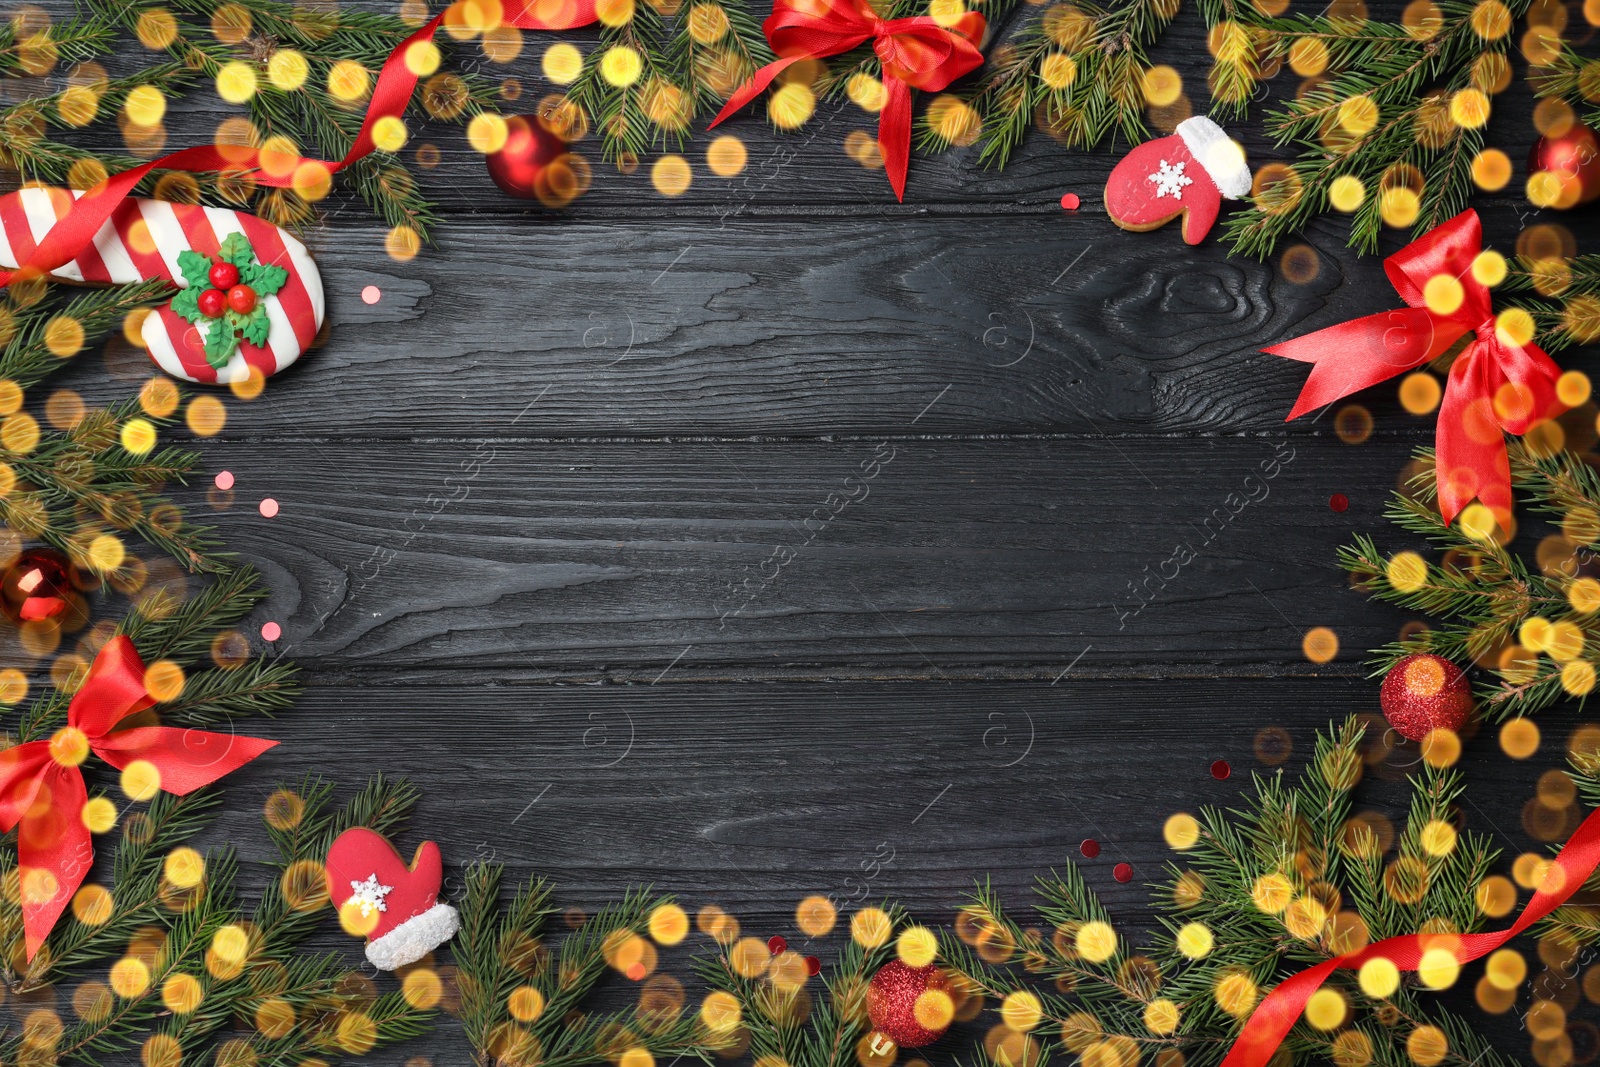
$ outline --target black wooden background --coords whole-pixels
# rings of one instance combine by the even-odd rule
[[[1126,145],[1073,152],[1036,133],[1004,173],[980,168],[973,148],[913,161],[905,205],[841,147],[871,116],[825,105],[803,133],[778,138],[752,113],[727,127],[750,145],[748,169],[730,181],[705,168],[703,134],[687,148],[695,181],[678,199],[600,165],[592,192],[554,213],[504,198],[458,129],[425,130],[444,158],[423,180],[444,211],[438,246],[403,264],[384,256],[382,227],[337,197],[327,225],[309,235],[329,292],[331,340],[248,404],[227,395],[227,430],[198,446],[238,480],[227,507],[208,506],[205,484],[185,496],[271,584],[273,599],[251,626],[276,619],[310,689],[293,713],[259,730],[286,743],[233,778],[219,836],[241,849],[249,884],[267,853],[257,802],[277,782],[314,770],[351,787],[376,772],[409,777],[426,792],[411,842],[434,836],[454,864],[486,856],[554,879],[561,904],[590,910],[641,882],[733,912],[749,933],[794,937],[793,906],[809,892],[897,899],[929,922],[948,922],[975,879],[988,878],[1020,906],[1035,875],[1076,860],[1123,924],[1140,927],[1169,854],[1159,830],[1170,812],[1234,803],[1257,770],[1260,731],[1282,727],[1298,769],[1319,726],[1378,706],[1361,659],[1407,620],[1350,590],[1333,552],[1356,531],[1398,548],[1380,510],[1413,446],[1430,439],[1432,419],[1405,415],[1388,385],[1364,396],[1377,428],[1360,446],[1338,439],[1331,414],[1283,424],[1305,369],[1258,351],[1277,340],[1395,304],[1378,259],[1348,252],[1341,218],[1315,225],[1316,278],[1296,285],[1276,265],[1229,256],[1215,238],[1190,249],[1174,228],[1138,235],[1115,229],[1100,207],[1106,175]],[[1521,831],[1520,810],[1584,713],[1574,704],[1544,716],[1545,746],[1533,761],[1507,760],[1487,728],[1466,746],[1470,826],[1499,835],[1511,856],[1538,846]],[[95,401],[128,394],[149,370],[118,341],[58,379]],[[1208,60],[1199,15],[1187,9],[1153,55],[1177,68],[1203,111]],[[1498,99],[1492,137],[1520,161],[1532,139],[1529,96],[1520,87]],[[206,92],[173,105],[171,147],[207,139],[225,110]],[[1491,238],[1507,251],[1530,211],[1512,196],[1477,200]],[[1201,550],[1142,612],[1132,591],[1182,541]],[[464,1063],[467,1051],[448,1027],[440,1037],[374,1059]],[[1303,634],[1320,625],[1337,631],[1340,655],[1321,667],[1301,655]],[[1259,136],[1260,112],[1232,125],[1256,165],[1283,156]],[[542,36],[531,34],[512,74],[536,101]],[[1207,544],[1204,520],[1267,487]],[[1521,1053],[1514,1021],[1472,1015]],[[1556,218],[1584,238],[1593,210]],[[1363,799],[1385,804],[1396,791],[1369,782]],[[1277,455],[1278,476],[1246,483]]]

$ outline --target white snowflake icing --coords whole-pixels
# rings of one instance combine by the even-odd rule
[[[1181,200],[1183,188],[1192,184],[1193,180],[1184,174],[1185,160],[1172,164],[1162,158],[1159,170],[1147,176],[1147,180],[1157,182],[1156,197],[1169,196]]]
[[[386,912],[386,905],[384,899],[393,889],[393,887],[380,884],[374,872],[364,881],[350,881],[352,893],[351,900],[359,907],[363,918],[370,917],[373,912]]]

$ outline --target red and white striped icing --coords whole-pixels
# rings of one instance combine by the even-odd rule
[[[89,284],[125,284],[160,276],[180,286],[184,285],[177,254],[188,248],[214,257],[222,240],[234,232],[244,232],[259,262],[286,267],[290,278],[279,292],[263,299],[271,324],[266,346],[260,348],[243,339],[227,364],[219,370],[206,362],[203,332],[161,303],[145,320],[141,336],[153,360],[168,373],[190,381],[223,384],[246,380],[253,366],[269,377],[293,363],[309,348],[324,321],[325,303],[319,271],[304,245],[287,232],[252,215],[225,209],[132,198],[121,204],[78,258],[51,272],[56,278]],[[31,187],[0,197],[0,266],[11,268],[26,260],[70,206],[66,190]]]

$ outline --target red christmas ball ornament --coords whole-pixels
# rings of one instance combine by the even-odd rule
[[[954,1003],[947,974],[933,964],[915,969],[898,960],[885,964],[872,978],[867,991],[867,1011],[874,1029],[902,1048],[919,1048],[938,1040],[948,1029],[953,1015]]]
[[[1600,142],[1594,130],[1579,122],[1574,122],[1566,132],[1559,136],[1541,136],[1530,153],[1528,168],[1531,177],[1542,172],[1554,175],[1559,183],[1559,192],[1548,206],[1565,209],[1600,199]]]
[[[257,294],[251,287],[244,285],[235,285],[227,291],[227,302],[230,309],[242,315],[248,315],[255,307],[257,303]]]
[[[225,261],[217,261],[211,266],[208,273],[208,279],[211,285],[220,290],[228,290],[239,283],[239,272],[237,266]]]
[[[536,115],[509,116],[507,140],[501,150],[487,155],[486,162],[491,179],[507,194],[520,199],[535,199],[545,202],[552,198],[547,171],[549,165],[568,151],[567,142],[543,126]]]
[[[201,313],[209,318],[217,318],[222,316],[227,307],[226,293],[222,290],[213,288],[203,291],[197,299],[197,305]]]
[[[1469,682],[1461,668],[1447,659],[1431,653],[1420,653],[1407,656],[1396,662],[1386,674],[1380,690],[1380,702],[1385,716],[1392,727],[1405,738],[1418,742],[1434,729],[1461,730],[1474,708]]]
[[[22,552],[6,569],[0,579],[0,611],[14,623],[39,622],[64,618],[75,608],[81,609],[83,605],[79,588],[81,578],[76,568],[64,554],[50,548],[38,548]]]

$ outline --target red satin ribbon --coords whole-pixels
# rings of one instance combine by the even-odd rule
[[[413,44],[431,40],[448,13],[449,8],[417,30],[391,52],[381,70],[361,126],[349,151],[339,161],[273,160],[273,174],[263,170],[259,152],[245,148],[231,148],[225,153],[212,145],[200,145],[181,150],[109,177],[83,194],[37,246],[27,262],[14,271],[0,271],[0,289],[20,276],[43,275],[75,259],[143,178],[153,170],[255,172],[257,185],[282,188],[292,185],[295,171],[306,162],[319,162],[331,175],[360,160],[375,150],[372,129],[381,118],[402,116],[412,97],[419,77],[406,65],[406,53]],[[524,29],[548,30],[576,28],[596,22],[596,0],[506,0],[501,23]]]
[[[1279,984],[1255,1009],[1220,1067],[1265,1067],[1304,1009],[1311,996],[1335,970],[1357,970],[1370,959],[1389,959],[1400,971],[1416,971],[1428,950],[1446,949],[1462,965],[1495,951],[1556,909],[1581,887],[1600,864],[1600,808],[1590,814],[1551,863],[1540,886],[1511,927],[1502,931],[1455,935],[1403,935],[1376,942],[1360,952],[1331,959],[1296,974]]]
[[[911,141],[911,87],[931,91],[941,90],[957,78],[981,66],[983,58],[978,46],[987,28],[983,14],[969,11],[947,26],[929,15],[883,21],[863,0],[776,0],[772,14],[763,22],[764,33],[779,59],[761,68],[736,91],[709,126],[715,127],[761,92],[786,68],[801,59],[816,59],[842,53],[870,40],[881,62],[886,99],[880,114],[878,142],[896,199],[903,200]]]
[[[1263,351],[1315,365],[1288,419],[1292,419],[1435,359],[1467,334],[1475,335],[1452,364],[1440,407],[1436,433],[1437,480],[1442,517],[1449,523],[1475,496],[1502,517],[1511,509],[1510,471],[1503,433],[1524,434],[1533,424],[1566,410],[1554,393],[1560,369],[1537,345],[1512,345],[1497,332],[1489,289],[1473,277],[1472,265],[1481,250],[1481,222],[1471,209],[1440,225],[1385,260],[1385,273],[1408,307],[1353,320],[1268,348]],[[1426,307],[1424,286],[1440,273],[1457,279],[1464,295],[1459,307],[1447,314]]]
[[[68,708],[68,725],[48,741],[33,741],[0,751],[0,831],[9,831],[21,824],[18,847],[27,956],[31,960],[84,879],[93,859],[93,847],[82,814],[88,796],[79,764],[60,761],[78,758],[84,745],[113,767],[123,769],[139,759],[153,764],[160,773],[160,788],[183,796],[226,775],[277,744],[263,739],[159,726],[115,729],[124,719],[155,704],[145,687],[145,666],[128,637],[118,635],[101,650]]]

